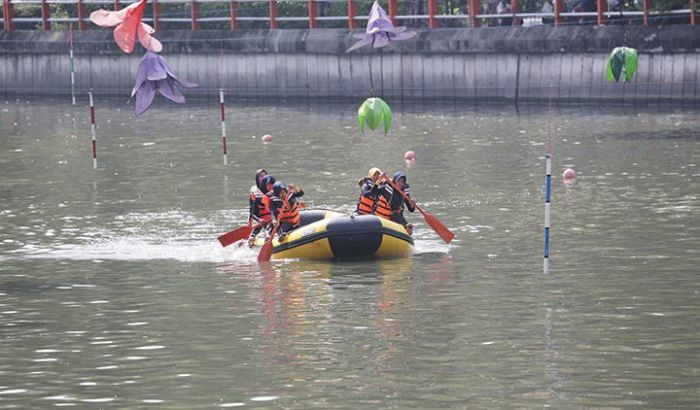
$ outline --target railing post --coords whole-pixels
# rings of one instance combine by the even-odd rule
[[[511,13],[515,14],[518,12],[519,6],[519,1],[517,0],[511,0]],[[512,26],[521,25],[521,23],[518,19],[518,18],[513,17],[512,20]]]
[[[564,0],[554,0],[554,26],[558,26],[563,23],[563,19],[560,15],[560,14],[564,9]]]
[[[396,17],[398,10],[398,5],[397,0],[389,0],[388,5],[388,13],[392,23],[395,27],[397,24]]]
[[[357,25],[355,20],[356,12],[356,0],[348,0],[348,27],[349,29],[353,29],[357,28]]]
[[[308,4],[309,29],[313,29],[318,28],[317,22],[316,17],[317,19],[317,8],[316,1],[314,0],[308,0],[307,4]]]
[[[469,11],[470,27],[475,28],[480,26],[480,22],[476,15],[481,14],[481,4],[479,0],[469,0]]]
[[[87,12],[86,7],[82,0],[77,0],[77,7],[78,29],[80,30],[84,30],[88,27],[87,26],[85,21]]]
[[[598,26],[604,26],[606,23],[606,19],[604,13],[604,9],[607,9],[608,5],[607,1],[603,0],[597,0],[597,22]]]
[[[690,0],[690,23],[691,25],[695,25],[696,3],[696,1],[694,0]]]
[[[648,14],[650,6],[650,0],[643,0],[643,24],[644,26],[648,26]]]
[[[279,28],[277,20],[277,4],[276,0],[269,0],[269,29],[277,29]]]
[[[191,29],[194,30],[198,30],[200,26],[198,21],[199,17],[199,5],[197,1],[198,0],[191,0]]]
[[[117,11],[121,9],[121,6],[119,0],[114,0],[114,10]]]
[[[439,27],[439,23],[437,19],[435,17],[439,10],[437,0],[428,0],[428,25],[430,29]]]
[[[161,29],[160,20],[160,16],[161,10],[160,5],[157,0],[153,0],[152,7],[152,11],[153,19],[152,21],[154,30],[158,31]]]
[[[50,10],[49,5],[46,0],[41,0],[41,12],[42,26],[42,30],[51,30],[51,24],[49,20],[50,18]]]
[[[13,16],[13,6],[9,0],[3,0],[3,19],[4,24],[3,26],[5,32],[13,30],[13,22],[12,24]]]
[[[231,1],[230,4],[230,27],[232,31],[240,29],[239,28],[239,24],[238,20],[239,12],[239,5],[238,1]]]
[[[11,0],[3,0],[3,9],[4,31],[10,31],[14,30],[14,24],[13,20],[14,16],[14,6],[11,2]]]

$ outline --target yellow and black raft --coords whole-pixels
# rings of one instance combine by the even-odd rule
[[[413,239],[402,225],[373,215],[351,216],[333,211],[324,210],[300,211],[300,227],[292,231],[280,242],[276,236],[273,240],[272,259],[348,259],[393,258],[407,255],[411,253],[414,243]],[[254,244],[259,245],[264,244],[264,238],[258,238]]]

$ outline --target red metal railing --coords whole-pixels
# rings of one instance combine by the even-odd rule
[[[152,4],[152,14],[148,19],[156,30],[162,30],[167,23],[180,23],[187,22],[192,30],[199,30],[206,22],[227,22],[231,30],[240,30],[242,21],[265,21],[269,29],[280,29],[280,22],[295,21],[306,21],[310,29],[318,29],[322,21],[346,21],[348,29],[357,29],[368,19],[365,15],[358,15],[358,0],[347,0],[347,15],[333,16],[320,16],[318,6],[323,3],[344,3],[346,0],[295,0],[306,4],[307,15],[298,17],[279,17],[278,0],[150,0]],[[388,13],[394,24],[399,25],[405,20],[425,20],[429,28],[440,28],[440,20],[462,20],[471,27],[479,27],[483,24],[505,18],[512,19],[512,24],[521,24],[523,20],[552,19],[556,27],[565,23],[566,18],[575,19],[591,18],[599,26],[607,24],[607,19],[620,16],[619,11],[605,11],[608,6],[607,0],[596,0],[597,12],[565,12],[565,0],[553,0],[553,13],[524,13],[519,10],[519,0],[510,0],[511,14],[483,14],[481,0],[468,0],[468,14],[442,14],[438,0],[427,0],[427,15],[399,15],[399,0],[386,0]],[[110,0],[73,0],[76,10],[76,17],[51,18],[50,4],[72,4],[66,0],[3,0],[2,21],[4,31],[15,30],[18,23],[23,24],[39,24],[42,30],[51,30],[53,22],[76,22],[79,30],[89,29],[87,6],[93,8],[102,8]],[[652,17],[659,16],[661,12],[651,10],[651,0],[642,0],[642,11],[624,11],[624,17],[641,18],[643,25],[649,25]],[[268,3],[268,15],[264,17],[243,16],[241,12],[241,3]],[[199,6],[212,3],[229,4],[228,15],[202,17]],[[165,2],[169,5],[189,5],[189,17],[175,17],[163,14],[162,7]],[[689,0],[688,9],[670,11],[665,13],[679,17],[687,15],[689,24],[696,25],[696,0]],[[15,7],[20,5],[38,5],[40,17],[15,17]],[[133,3],[135,0],[113,0],[113,9],[118,10],[124,6]]]

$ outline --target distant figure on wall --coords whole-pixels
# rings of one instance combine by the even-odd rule
[[[541,13],[546,13],[553,14],[554,12],[554,7],[552,3],[552,0],[545,0],[545,1],[541,9]],[[553,24],[555,18],[551,17],[542,17],[542,23],[546,25],[547,24]]]
[[[497,14],[512,14],[511,6],[509,1],[505,0],[500,0],[496,8]],[[498,18],[498,26],[511,26],[513,21],[512,16],[508,18]]]

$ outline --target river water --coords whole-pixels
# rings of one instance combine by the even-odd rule
[[[550,272],[543,274],[544,153],[547,147],[547,106],[396,105],[392,132],[360,134],[355,123],[356,105],[348,103],[286,104],[233,103],[228,106],[229,165],[222,165],[218,101],[195,101],[183,106],[160,104],[138,119],[123,100],[97,100],[98,170],[92,170],[88,108],[83,98],[75,108],[60,99],[0,100],[0,408],[157,408],[182,409],[235,407],[305,409],[553,408],[562,409],[604,408],[693,409],[700,407],[700,117],[697,111],[676,107],[555,107],[552,111],[553,192]],[[309,207],[352,211],[357,194],[356,181],[372,166],[407,172],[414,198],[457,234],[451,245],[445,245],[416,212],[407,218],[416,225],[414,254],[404,259],[357,262],[276,261],[260,267],[252,250],[220,247],[215,236],[241,225],[246,220],[247,194],[256,168],[264,167],[281,179],[303,187]],[[560,173],[569,166],[579,172],[574,184],[564,184]],[[402,154],[409,149],[418,153],[416,164],[405,164]],[[272,134],[273,144],[261,144],[262,134]]]

